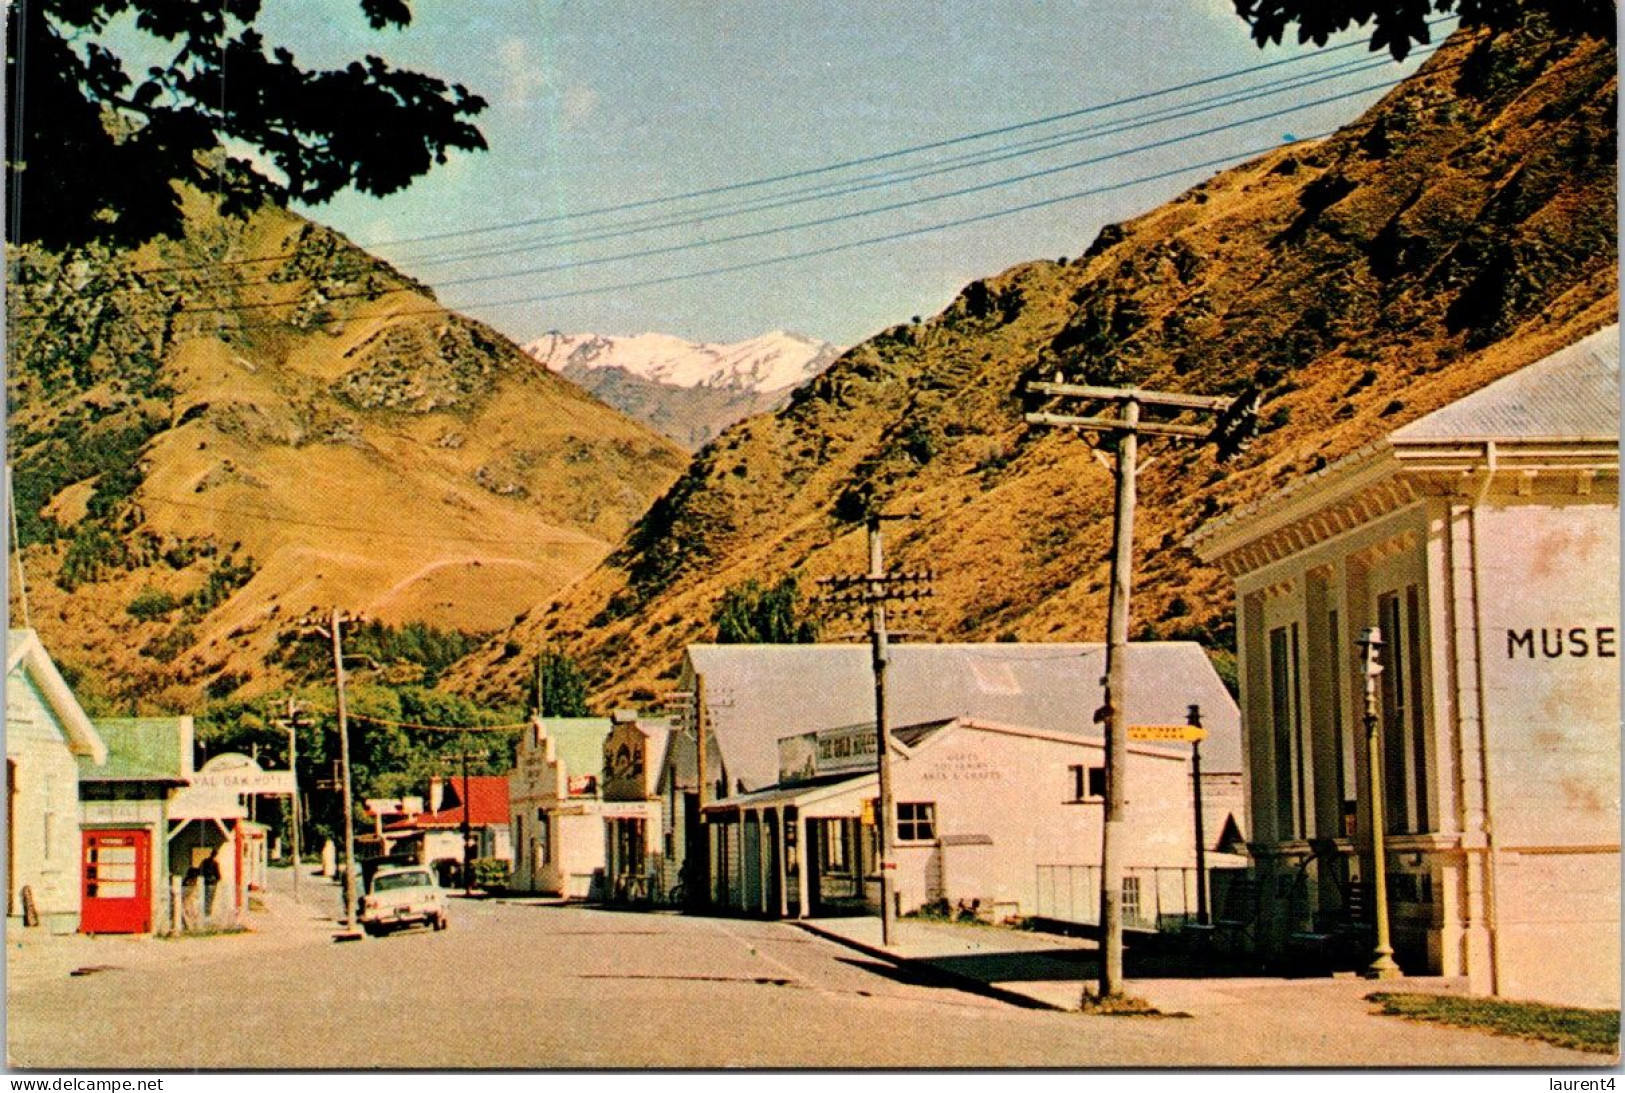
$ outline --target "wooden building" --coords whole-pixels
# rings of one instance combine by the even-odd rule
[[[6,705],[7,810],[6,814],[7,920],[42,926],[53,933],[72,933],[80,927],[82,849],[79,824],[79,761],[95,768],[107,762],[107,747],[33,630],[8,631]]]
[[[792,840],[788,804],[813,806],[799,788],[781,784],[781,739],[874,723],[874,691],[869,649],[860,645],[690,645],[680,673],[680,691],[705,694],[706,783],[704,803],[717,823],[701,823],[695,718],[673,736],[657,786],[667,800],[661,870],[711,902],[733,906],[739,898],[730,878],[739,874],[738,858],[762,840],[747,824],[776,825]],[[1093,714],[1103,703],[1104,645],[1091,643],[904,644],[893,647],[888,682],[890,717],[896,726],[965,721],[951,734],[985,742],[1000,730],[1075,741],[1080,756],[1101,739]],[[1202,750],[1205,827],[1215,848],[1220,833],[1244,826],[1244,810],[1237,792],[1241,763],[1238,710],[1199,645],[1185,642],[1132,643],[1127,657],[1129,720],[1136,724],[1183,724],[1190,706],[1199,706],[1210,735]],[[860,870],[852,898],[878,905],[875,879]],[[1086,838],[1075,855],[1051,864],[1085,867],[1092,861]],[[790,794],[772,807],[752,795],[765,792]],[[722,801],[753,803],[735,812],[708,809]],[[1030,787],[1035,794],[1053,788],[1041,780]],[[694,853],[701,839],[709,840],[708,854]],[[1085,756],[1061,766],[1089,766]],[[1193,800],[1189,786],[1178,799]],[[852,807],[842,798],[845,820]],[[872,743],[865,762],[874,764]],[[737,813],[739,823],[721,822]]]

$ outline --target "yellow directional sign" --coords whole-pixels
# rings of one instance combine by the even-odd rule
[[[1205,739],[1207,734],[1205,728],[1183,724],[1170,725],[1132,725],[1128,727],[1127,734],[1129,739],[1143,741],[1174,741],[1193,742]]]

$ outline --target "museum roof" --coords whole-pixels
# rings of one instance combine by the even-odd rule
[[[1390,437],[1395,444],[1449,440],[1535,440],[1619,438],[1619,327],[1616,323],[1500,379],[1459,400],[1398,429]]]

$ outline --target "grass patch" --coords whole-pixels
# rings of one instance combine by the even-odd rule
[[[1086,1015],[1125,1017],[1162,1017],[1189,1018],[1190,1014],[1182,1012],[1163,1012],[1144,999],[1132,995],[1122,994],[1104,997],[1086,992],[1081,1001],[1079,1012]]]
[[[202,938],[234,936],[253,932],[247,927],[242,925],[203,926],[178,933],[166,933],[153,935],[160,940],[171,941],[182,941]]]
[[[1589,1009],[1485,998],[1409,993],[1376,992],[1367,996],[1367,1001],[1379,1004],[1382,1014],[1491,1032],[1499,1035],[1543,1041],[1557,1046],[1597,1053],[1618,1054],[1621,1016],[1619,1010]]]

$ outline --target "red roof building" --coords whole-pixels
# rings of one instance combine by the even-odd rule
[[[382,834],[386,852],[399,853],[417,843],[417,861],[441,868],[443,883],[463,860],[462,830],[465,818],[465,779],[460,776],[431,779],[429,798],[430,810],[388,825]],[[466,778],[467,816],[470,836],[474,844],[472,858],[497,858],[512,864],[509,806],[509,788],[507,775],[479,775]]]

